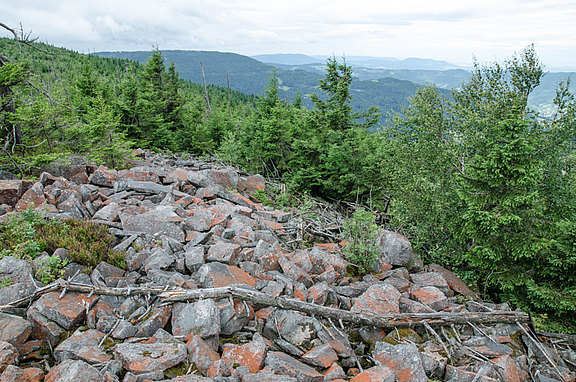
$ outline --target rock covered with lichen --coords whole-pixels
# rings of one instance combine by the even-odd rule
[[[380,237],[381,254],[378,273],[360,278],[348,274],[349,264],[342,256],[342,243],[317,242],[305,247],[288,246],[297,239],[302,223],[295,214],[264,206],[254,196],[267,187],[264,177],[243,175],[234,169],[194,159],[170,158],[139,150],[129,170],[113,170],[88,164],[57,175],[70,174],[67,178],[44,172],[37,181],[0,180],[0,210],[8,214],[30,208],[45,212],[48,217],[86,219],[106,226],[115,239],[114,248],[125,253],[125,268],[103,262],[91,268],[69,261],[61,275],[65,280],[97,290],[121,290],[127,293],[115,295],[43,289],[30,262],[6,255],[0,261],[0,305],[0,380],[117,381],[165,380],[188,381],[420,381],[435,380],[458,381],[567,381],[575,379],[574,366],[575,352],[566,340],[542,343],[526,328],[516,324],[425,326],[387,330],[366,326],[356,326],[314,315],[234,298],[209,298],[168,304],[155,293],[129,293],[135,290],[185,291],[232,286],[363,315],[510,311],[506,304],[496,305],[482,302],[455,274],[437,265],[421,266],[406,237],[384,230]],[[67,248],[59,248],[45,255],[67,256]]]

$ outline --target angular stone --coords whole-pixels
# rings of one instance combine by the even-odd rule
[[[65,330],[61,326],[54,322],[50,320],[36,310],[28,309],[27,313],[27,317],[28,321],[32,323],[33,327],[32,336],[33,338],[45,340],[51,344],[54,348],[60,340],[60,336]]]
[[[83,361],[79,360],[68,360],[63,362],[52,368],[45,378],[43,382],[105,382],[104,378],[97,369]]]
[[[158,237],[165,235],[180,241],[184,241],[184,232],[182,226],[182,220],[174,211],[173,207],[169,206],[156,206],[151,209],[138,214],[131,214],[124,212],[119,213],[123,229],[127,231],[141,232]]]
[[[31,367],[23,369],[13,365],[9,365],[0,376],[0,380],[4,382],[40,382],[44,381],[44,372],[40,369]]]
[[[382,283],[378,283],[370,286],[365,293],[358,297],[351,308],[351,312],[371,315],[376,314],[388,314],[399,313],[399,302],[401,297],[401,293],[391,285]]]
[[[105,206],[100,209],[93,215],[92,219],[97,220],[102,220],[112,222],[118,219],[120,209],[119,205],[115,202],[111,202]]]
[[[191,303],[178,303],[174,304],[172,316],[172,335],[186,337],[191,334],[195,335],[199,335],[204,339],[217,339],[220,333],[220,316],[217,304],[211,299],[206,299]]]
[[[479,300],[479,297],[454,273],[437,264],[433,264],[428,267],[430,271],[439,273],[443,276],[450,288],[454,291],[458,293],[474,300]]]
[[[453,293],[441,273],[437,272],[425,272],[419,273],[411,274],[411,278],[414,284],[419,287],[433,286],[441,290],[446,296],[451,297]]]
[[[289,260],[286,257],[282,256],[277,260],[283,272],[289,277],[303,284],[308,288],[312,286],[313,282],[312,277],[305,271]]]
[[[451,382],[495,382],[499,379],[494,379],[485,375],[478,375],[478,373],[468,370],[462,367],[456,367],[451,365],[447,365],[444,380]]]
[[[426,376],[418,349],[415,345],[411,344],[390,345],[384,342],[377,342],[372,353],[373,357],[379,365],[385,366],[395,371],[397,382],[425,382],[429,380]]]
[[[25,283],[31,283],[31,277],[33,273],[30,263],[25,260],[21,259],[11,256],[5,256],[0,259],[0,277],[4,279],[8,278],[14,283],[24,282]],[[11,301],[7,301],[6,303],[13,302]]]
[[[269,318],[263,332],[267,338],[277,338],[279,337],[295,346],[300,346],[311,341],[312,339],[317,337],[317,333],[322,329],[321,323],[314,318],[292,311],[277,309]]]
[[[193,274],[200,269],[200,268],[205,262],[204,255],[204,251],[203,247],[197,246],[198,247],[193,247],[187,250],[184,255],[185,257],[185,265],[189,272]]]
[[[220,312],[220,320],[221,334],[225,336],[230,336],[240,331],[249,321],[254,315],[253,309],[251,308],[251,304],[238,300],[221,300],[218,304]]]
[[[174,264],[175,260],[173,256],[168,254],[164,249],[160,248],[156,248],[148,257],[144,262],[142,268],[146,273],[150,273],[151,270],[156,269],[165,270]]]
[[[247,374],[242,377],[242,382],[297,382],[297,379],[295,378],[284,375],[278,375],[271,372],[262,372],[255,374]]]
[[[0,204],[5,204],[14,207],[17,203],[21,196],[23,191],[23,186],[21,180],[0,180]]]
[[[265,363],[266,367],[273,371],[276,374],[286,375],[295,378],[299,382],[320,382],[324,381],[324,376],[311,367],[281,352],[268,352]]]
[[[439,353],[426,351],[420,353],[424,369],[426,374],[429,378],[442,379],[445,373],[445,369],[447,364],[447,359],[441,356]]]
[[[43,295],[29,308],[37,311],[47,318],[55,322],[67,330],[69,330],[82,323],[86,316],[86,307],[91,308],[98,298],[96,295],[91,296],[74,292],[69,292],[60,298],[60,292],[50,292]]]
[[[246,192],[250,194],[258,190],[265,191],[266,186],[265,185],[265,179],[261,174],[252,175],[247,177],[241,177],[238,182],[238,188],[241,190]]]
[[[90,218],[90,215],[82,201],[82,197],[79,193],[74,190],[65,190],[60,198],[58,199],[56,207],[60,213],[67,214],[73,218],[77,219]],[[70,191],[67,195],[66,191]]]
[[[104,363],[112,359],[111,355],[107,354],[103,351],[98,346],[105,334],[96,330],[90,329],[86,331],[82,331],[78,330],[71,336],[58,345],[54,351],[54,356],[59,363],[69,359],[76,360],[81,360],[91,364]]]
[[[225,188],[236,188],[238,184],[239,177],[237,173],[232,169],[218,170],[208,169],[210,170],[205,170],[189,172],[187,180],[192,184],[197,187],[207,187],[211,186],[218,185]]]
[[[406,266],[410,261],[412,259],[413,253],[411,244],[406,237],[394,232],[385,231],[380,234],[378,242],[381,253],[379,259],[389,264],[396,266]]]
[[[138,330],[138,328],[133,325],[129,322],[125,320],[121,320],[116,326],[112,332],[110,333],[110,337],[116,339],[123,340],[135,336]]]
[[[173,190],[171,186],[165,186],[154,182],[148,181],[141,181],[130,179],[122,179],[114,182],[113,187],[115,193],[120,192],[126,190],[132,190],[138,192],[148,194],[152,194],[169,193]]]
[[[190,375],[178,376],[178,377],[167,380],[163,380],[163,382],[212,382],[215,380],[208,378],[192,374],[188,374]]]
[[[332,268],[337,273],[340,278],[346,275],[346,270],[349,263],[337,254],[326,251],[322,248],[315,245],[310,252],[309,256],[311,261],[313,265],[313,270],[310,271],[313,273],[319,274],[330,268]]]
[[[19,354],[17,349],[13,345],[9,343],[4,341],[0,341],[0,374],[10,365],[14,365],[18,363],[18,358]]]
[[[44,188],[41,182],[37,182],[23,194],[18,202],[15,207],[16,210],[25,210],[28,208],[36,208],[46,203],[46,200],[44,194]]]
[[[308,301],[315,304],[320,305],[332,304],[336,304],[337,302],[336,296],[334,290],[329,286],[327,282],[323,281],[314,285],[308,289]]]
[[[482,336],[474,336],[464,341],[463,340],[463,345],[473,348],[473,350],[489,358],[493,358],[498,357],[504,355],[513,355],[514,352],[511,347],[506,345],[497,343],[493,340],[489,338]]]
[[[338,363],[333,363],[324,373],[324,381],[336,381],[340,380],[341,381],[346,379],[346,374],[343,369]]]
[[[338,356],[331,346],[326,344],[313,348],[306,353],[301,357],[303,361],[314,366],[325,368],[329,367],[338,360]]]
[[[449,301],[446,296],[442,291],[437,288],[433,286],[428,286],[424,287],[415,287],[410,289],[410,298],[411,298],[424,304],[437,311],[439,311],[449,306]]]
[[[238,267],[232,265],[228,265],[218,262],[211,262],[213,263],[208,263],[201,266],[196,275],[200,284],[204,288],[209,288],[222,287],[235,284],[245,284],[254,287],[256,282],[256,279]]]
[[[394,371],[388,367],[384,366],[374,366],[360,373],[350,380],[350,382],[396,382],[396,377]]]
[[[207,254],[206,259],[208,261],[215,261],[220,262],[231,265],[234,265],[236,258],[240,251],[241,247],[236,244],[218,243],[210,247]]]
[[[187,351],[186,346],[182,343],[174,341],[166,343],[162,342],[148,343],[122,343],[115,346],[114,353],[116,358],[120,360],[127,371],[137,374],[145,373],[159,370],[163,371],[177,365],[187,358]]]
[[[158,329],[164,328],[170,319],[171,315],[171,308],[168,306],[164,306],[153,309],[153,314],[142,323],[138,328],[138,330],[135,336],[138,337],[150,337],[156,333]]]
[[[525,380],[528,376],[523,373],[514,360],[510,355],[504,355],[499,357],[492,360],[498,368],[498,376],[501,378],[502,382],[512,382]]]
[[[341,331],[334,327],[326,327],[318,333],[318,338],[323,342],[330,345],[337,353],[340,357],[347,358],[353,356],[354,352],[349,341],[348,336]]]
[[[194,215],[186,219],[185,224],[185,229],[194,231],[199,232],[205,232],[210,230],[212,226],[212,221],[213,217],[211,211],[199,207],[194,210]]]
[[[267,346],[262,337],[256,332],[252,341],[243,345],[225,344],[222,353],[222,359],[234,365],[243,366],[247,367],[249,372],[254,373],[258,372],[264,365],[267,352]]]
[[[104,166],[100,166],[89,178],[90,183],[99,186],[109,187],[113,187],[113,185],[117,177],[117,170],[109,170]]]
[[[15,346],[18,347],[26,341],[32,332],[32,324],[28,321],[20,317],[3,313],[0,313],[0,341],[4,341],[10,343]]]
[[[116,287],[120,278],[126,273],[123,269],[119,268],[105,262],[100,262],[94,269],[91,275],[91,279],[94,285],[103,284],[103,286]]]
[[[194,335],[187,341],[186,346],[188,350],[188,361],[193,364],[206,376],[208,370],[212,365],[214,363],[220,359],[219,354],[211,348],[209,344],[204,341],[200,335]]]
[[[295,253],[288,255],[289,260],[306,272],[310,273],[312,269],[312,264],[309,253],[309,250],[300,250]]]

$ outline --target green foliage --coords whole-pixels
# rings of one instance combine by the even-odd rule
[[[9,62],[4,64],[5,65],[0,66],[0,86],[12,87],[21,83],[28,77],[29,73],[29,66],[24,63],[13,63]]]
[[[380,231],[371,212],[359,207],[354,213],[351,219],[348,219],[344,224],[343,234],[347,242],[347,245],[344,250],[344,256],[348,261],[358,267],[359,273],[362,275],[371,273],[380,253],[379,248],[377,243]]]
[[[0,257],[11,256],[22,259],[32,260],[39,256],[46,248],[40,243],[37,228],[54,225],[53,222],[45,220],[42,215],[31,209],[29,209],[18,214],[11,215],[0,227]]]
[[[20,212],[11,216],[0,226],[0,256],[11,256],[28,260],[34,260],[45,251],[53,252],[56,248],[65,248],[70,251],[69,255],[74,262],[90,267],[94,267],[103,260],[120,268],[125,268],[125,253],[112,250],[113,237],[108,233],[106,227],[87,221],[70,219],[64,221],[47,219],[40,213],[32,209]],[[37,276],[49,279],[53,277],[59,277],[60,271],[67,264],[52,255],[42,261]]]
[[[559,108],[555,119],[549,121],[541,120],[527,107],[529,95],[539,83],[543,71],[531,46],[520,55],[505,63],[482,67],[477,64],[469,82],[453,93],[453,101],[441,98],[431,87],[421,90],[403,116],[396,118],[397,131],[388,130],[395,146],[393,167],[392,198],[393,225],[405,226],[417,249],[427,252],[429,259],[456,267],[458,272],[473,277],[480,287],[494,298],[510,301],[516,306],[534,313],[543,314],[557,322],[564,322],[576,312],[576,273],[574,189],[574,158],[572,140],[574,136],[574,102],[567,91],[560,89],[557,101]]]
[[[65,260],[62,260],[59,256],[54,255],[44,258],[39,261],[39,267],[35,271],[35,278],[45,284],[48,284],[53,282],[64,275],[64,267],[69,263]]]
[[[87,221],[73,219],[69,219],[61,222],[60,226],[44,227],[40,228],[40,235],[39,242],[49,251],[53,251],[58,248],[65,248],[70,251],[69,255],[74,262],[90,267],[94,267],[101,262],[104,261],[121,268],[125,268],[124,252],[112,251],[113,238],[108,232],[107,227]]]

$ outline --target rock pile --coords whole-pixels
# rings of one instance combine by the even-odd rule
[[[117,239],[116,249],[126,251],[126,270],[102,262],[87,274],[79,264],[68,263],[63,280],[44,287],[34,277],[30,263],[7,255],[0,260],[0,279],[9,281],[0,291],[0,380],[5,381],[211,381],[270,382],[365,381],[574,381],[575,351],[561,340],[553,345],[540,342],[522,322],[524,316],[511,311],[507,306],[484,303],[453,273],[437,265],[424,266],[413,256],[408,239],[389,231],[381,234],[382,255],[377,273],[358,280],[347,276],[348,263],[341,257],[339,244],[319,244],[293,252],[282,246],[290,226],[296,224],[290,214],[264,206],[249,195],[267,186],[261,176],[243,176],[234,170],[195,160],[168,159],[140,150],[134,168],[120,171],[80,164],[59,169],[60,173],[42,173],[38,181],[0,180],[1,214],[33,207],[53,217],[87,219],[108,226]],[[512,319],[484,325],[481,318],[495,312]],[[456,321],[442,326],[437,320],[451,316],[469,318],[469,323]],[[65,248],[54,251],[65,258]],[[414,320],[409,326],[401,323],[407,318]],[[386,325],[376,318],[389,317]]]

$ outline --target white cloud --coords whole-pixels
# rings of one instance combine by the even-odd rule
[[[341,0],[193,0],[100,0],[96,1],[78,0],[22,0],[4,4],[1,21],[15,27],[20,22],[42,40],[81,51],[108,50],[147,50],[156,44],[162,49],[198,49],[231,51],[246,54],[293,52],[312,54],[335,54],[433,58],[470,64],[474,54],[482,61],[509,57],[513,52],[522,50],[528,43],[534,43],[544,62],[551,66],[575,63],[576,9],[572,0],[485,0],[481,2],[454,0],[359,0],[352,2]]]

